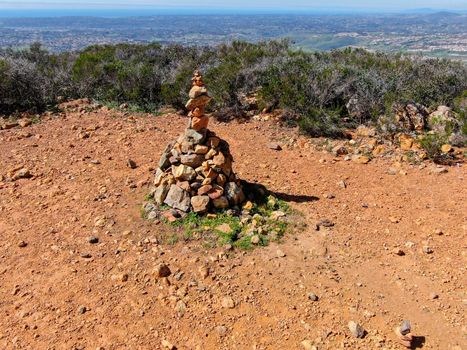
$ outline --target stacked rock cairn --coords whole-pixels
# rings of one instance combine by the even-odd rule
[[[189,93],[189,100],[186,105],[189,115],[189,124],[186,130],[176,141],[169,144],[164,151],[155,175],[153,197],[157,205],[166,204],[172,208],[185,212],[207,213],[212,210],[235,209],[245,201],[245,196],[239,180],[232,169],[233,158],[230,152],[229,145],[226,141],[221,139],[208,129],[209,118],[205,113],[205,107],[211,100],[200,73],[196,70],[192,79],[192,87]]]

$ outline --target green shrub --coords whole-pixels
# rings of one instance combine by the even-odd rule
[[[171,105],[179,110],[186,103],[192,71],[198,68],[202,70],[213,100],[209,106],[210,110],[228,108],[242,114],[242,96],[257,94],[260,106],[279,107],[298,118],[302,131],[309,134],[335,136],[342,128],[374,120],[381,115],[390,113],[393,103],[412,100],[429,107],[443,104],[454,106],[454,99],[467,90],[467,67],[459,62],[437,59],[430,59],[347,48],[328,52],[306,52],[291,49],[287,40],[263,42],[255,44],[237,41],[215,47],[186,47],[178,45],[138,44],[95,45],[75,53],[50,54],[38,44],[22,50],[0,50],[0,115],[34,109],[40,111],[54,104],[58,96],[69,98],[85,97],[117,104],[128,103],[136,110],[153,111],[163,105]],[[458,115],[465,120],[465,106],[462,112],[457,111]],[[462,120],[463,130],[467,129],[466,123]]]

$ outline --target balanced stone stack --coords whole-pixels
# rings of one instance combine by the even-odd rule
[[[193,211],[197,213],[205,213],[213,209],[221,209],[234,208],[239,205],[246,199],[239,180],[232,169],[233,158],[230,152],[229,144],[207,129],[209,118],[205,113],[205,108],[211,99],[204,84],[200,73],[196,71],[192,79],[192,87],[189,93],[190,100],[186,103],[186,108],[190,111],[188,115],[190,119],[188,127],[182,135],[174,142],[167,146],[160,160],[155,177],[153,196],[155,201],[158,205],[165,204],[175,209],[185,212]]]

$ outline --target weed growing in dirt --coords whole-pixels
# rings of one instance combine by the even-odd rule
[[[170,223],[164,219],[162,219],[166,224],[172,226],[176,231],[175,235],[184,241],[201,240],[204,247],[212,247],[229,244],[244,250],[252,249],[256,246],[266,246],[272,241],[278,241],[283,237],[292,224],[287,219],[287,215],[294,213],[287,203],[272,196],[268,196],[264,202],[254,204],[252,203],[249,211],[249,215],[239,216],[232,215],[228,212],[218,212],[213,215],[201,215],[194,213],[188,213],[183,217],[174,222]],[[171,235],[168,240],[172,242],[176,241]]]

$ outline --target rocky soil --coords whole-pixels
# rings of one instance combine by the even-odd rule
[[[163,224],[157,225],[141,218],[141,205],[151,185],[160,156],[166,145],[184,130],[187,118],[174,114],[159,116],[139,116],[105,109],[76,108],[62,114],[49,116],[39,123],[0,131],[0,349],[311,349],[403,349],[396,341],[394,330],[404,320],[410,320],[417,345],[423,349],[466,349],[466,270],[467,192],[465,167],[458,165],[441,169],[426,161],[413,166],[406,162],[391,156],[377,156],[365,159],[367,153],[350,157],[314,147],[323,141],[298,137],[295,130],[280,128],[271,121],[255,120],[242,124],[235,122],[224,124],[211,121],[210,128],[230,144],[237,174],[242,179],[263,184],[304,215],[307,227],[284,238],[283,242],[246,252],[225,247],[209,248],[197,241],[189,242],[175,241],[173,229]]]

